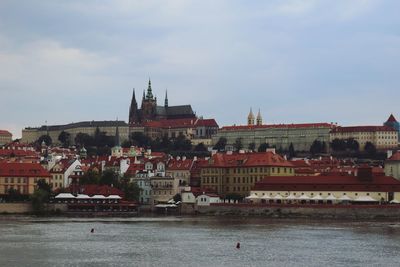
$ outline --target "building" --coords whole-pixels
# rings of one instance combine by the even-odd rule
[[[43,168],[40,164],[36,163],[20,163],[14,162],[10,163],[4,162],[0,162],[0,195],[8,194],[9,189],[16,189],[20,194],[27,195],[33,194],[36,187],[38,181],[42,179],[46,181],[47,183],[51,184],[51,176],[48,171]]]
[[[153,139],[165,136],[169,138],[174,138],[180,135],[184,135],[187,139],[211,139],[211,136],[217,132],[219,127],[218,126],[214,119],[208,119],[198,118],[190,105],[169,106],[168,96],[166,91],[164,106],[157,105],[157,99],[153,94],[150,80],[149,80],[147,92],[144,91],[140,109],[138,106],[134,89],[129,111],[129,120],[130,132],[142,132]]]
[[[218,193],[222,197],[226,197],[233,194],[243,196],[241,197],[247,196],[254,184],[268,176],[294,176],[295,174],[294,169],[292,164],[281,156],[273,152],[243,153],[236,153],[229,152],[225,153],[216,153],[205,163],[201,164],[201,187]]]
[[[255,183],[255,185],[250,194],[254,199],[258,199],[263,202],[294,203],[320,203],[318,204],[327,203],[349,202],[360,203],[387,202],[400,201],[400,182],[392,177],[383,175],[374,175],[371,167],[361,167],[355,175],[345,174],[346,173],[337,174],[314,176],[275,176],[267,177],[261,181]]]
[[[398,151],[392,155],[385,161],[385,165],[384,169],[385,175],[394,177],[395,178],[398,180],[400,180],[400,152]]]
[[[187,159],[184,157],[185,158],[169,159],[166,171],[166,176],[170,176],[174,178],[179,179],[179,185],[182,186],[188,186],[190,183],[191,168],[192,168],[194,160],[192,159]]]
[[[45,135],[49,135],[55,144],[59,143],[58,138],[62,131],[68,132],[70,135],[70,144],[75,144],[75,138],[78,133],[84,133],[93,136],[95,135],[97,128],[100,132],[104,132],[106,136],[114,137],[118,127],[121,142],[128,140],[129,134],[129,128],[127,123],[122,121],[85,121],[63,125],[55,125],[43,126],[36,128],[28,127],[22,130],[22,142],[27,143],[31,143],[36,141],[40,136]]]
[[[398,134],[399,133],[400,133],[400,124],[395,118],[393,114],[391,114],[388,119],[383,125],[386,126],[390,127],[396,130]],[[399,142],[400,140],[400,134],[399,135]]]
[[[151,194],[151,204],[154,205],[165,203],[166,203],[172,199],[176,194],[180,193],[179,183],[179,179],[173,178],[174,177],[162,176],[154,176],[150,178]]]
[[[394,149],[398,147],[398,132],[394,129],[390,127],[386,126],[350,126],[348,127],[336,127],[332,129],[330,133],[330,137],[331,141],[337,139],[342,140],[353,139],[359,143],[360,150],[363,151],[367,142],[371,143],[379,150]]]
[[[0,130],[0,146],[3,145],[7,144],[12,142],[12,134],[8,131],[4,130]]]
[[[141,126],[144,122],[153,121],[157,121],[167,119],[176,119],[191,118],[195,120],[196,116],[192,109],[191,105],[169,106],[167,93],[166,91],[164,105],[160,107],[157,103],[157,98],[153,95],[150,78],[148,83],[147,94],[144,90],[142,99],[141,108],[139,108],[137,103],[135,94],[135,90],[133,90],[133,94],[129,111],[129,126]]]
[[[263,124],[263,123],[260,111],[257,116],[256,122],[251,110],[248,119],[248,124],[237,126],[235,125],[222,127],[212,138],[213,145],[215,145],[221,137],[226,138],[228,146],[233,146],[238,139],[240,139],[244,148],[248,148],[250,144],[254,144],[256,149],[262,144],[266,143],[273,147],[282,150],[288,150],[290,145],[293,144],[294,149],[297,151],[309,151],[311,146],[315,140],[323,142],[327,145],[327,149],[329,149],[328,145],[330,140],[330,130],[336,126],[334,124],[324,123],[287,124],[281,124],[269,125]]]
[[[217,133],[218,129],[218,125],[214,119],[208,119],[189,118],[185,119],[166,119],[158,121],[150,121],[143,123],[144,131],[145,134],[153,139],[157,138],[161,138],[166,135],[169,138],[175,138],[181,135],[185,136],[188,139],[195,139],[199,141],[207,142],[207,139],[211,139],[211,135]]]

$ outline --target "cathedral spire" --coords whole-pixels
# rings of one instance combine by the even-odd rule
[[[135,95],[135,90],[133,87],[133,92],[130,106],[129,113],[129,122],[130,124],[134,123],[136,118],[135,117],[137,113],[138,107]]]
[[[167,89],[165,95],[165,99],[164,106],[167,107],[168,107],[168,100]]]
[[[153,97],[151,85],[151,81],[149,77],[148,87],[147,92],[146,99],[151,99],[152,101]]]

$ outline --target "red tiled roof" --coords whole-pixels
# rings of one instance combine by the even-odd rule
[[[179,160],[175,159],[171,159],[168,163],[167,170],[187,170],[189,171],[191,169],[193,161],[192,159]]]
[[[400,192],[400,181],[399,181],[392,177],[379,175],[379,176],[374,175],[370,181],[362,181],[359,177],[346,174],[330,174],[332,175],[310,176],[268,176],[261,181],[256,183],[253,190],[291,191],[366,191],[377,192],[381,191],[390,192]]]
[[[199,119],[196,124],[197,127],[201,126],[206,127],[219,127],[216,121],[214,120],[216,119]]]
[[[349,126],[347,127],[337,127],[331,130],[332,133],[354,132],[369,132],[388,131],[392,132],[396,131],[392,128],[387,126]]]
[[[36,151],[18,149],[0,149],[0,157],[10,157],[13,155],[16,157],[29,157],[27,156],[36,157],[37,155]]]
[[[395,152],[389,159],[386,160],[389,161],[400,161],[400,151]]]
[[[43,168],[40,164],[36,163],[16,163],[14,162],[10,163],[6,163],[2,162],[4,163],[0,163],[0,177],[51,177],[48,171]]]
[[[123,191],[122,191],[117,188],[106,185],[99,185],[91,184],[89,185],[83,185],[79,186],[78,191],[82,194],[86,194],[90,196],[97,195],[102,195],[106,196],[113,195],[118,195],[124,199],[124,195]],[[76,188],[72,185],[69,189],[70,192],[75,192]]]
[[[0,130],[0,135],[8,136],[12,136],[12,135],[9,131],[5,130]]]
[[[188,118],[185,118],[181,119],[166,119],[157,121],[153,121],[145,122],[144,125],[145,127],[156,128],[187,128],[200,126],[211,127],[218,127],[218,125],[214,119],[204,119]]]
[[[226,131],[235,130],[253,130],[257,129],[274,128],[285,128],[283,129],[290,128],[332,128],[336,127],[332,124],[326,123],[305,123],[303,124],[282,124],[262,125],[249,125],[229,126],[225,126],[220,129],[223,130],[228,130]]]
[[[391,114],[388,119],[387,122],[397,122],[397,121],[394,116],[395,115]]]
[[[222,153],[217,153],[213,155],[207,165],[202,167],[244,167],[267,166],[273,166],[290,167],[294,167],[289,161],[285,160],[282,156],[278,154],[274,154],[273,152],[258,152],[256,153],[234,153],[230,154]]]

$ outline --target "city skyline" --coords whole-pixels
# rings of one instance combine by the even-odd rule
[[[170,105],[191,104],[197,115],[215,118],[220,126],[246,123],[246,118],[251,106],[256,113],[260,107],[265,123],[337,122],[341,125],[381,125],[392,112],[397,118],[396,101],[399,97],[397,71],[400,62],[398,51],[400,40],[398,30],[400,20],[395,12],[400,6],[396,1],[337,1],[323,4],[318,1],[281,1],[244,3],[240,2],[159,2],[133,3],[129,1],[103,2],[62,2],[44,1],[19,5],[10,1],[3,1],[0,5],[0,58],[3,63],[0,70],[0,89],[4,100],[0,108],[2,115],[0,129],[11,130],[14,138],[20,137],[22,128],[47,124],[62,124],[80,121],[117,119],[127,121],[132,88],[140,95],[150,77],[160,104],[167,88]]]

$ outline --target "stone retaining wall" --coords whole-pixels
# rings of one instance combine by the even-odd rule
[[[400,205],[368,205],[356,206],[350,205],[342,206],[344,205],[320,206],[301,206],[279,205],[270,206],[266,205],[251,205],[229,204],[221,204],[223,205],[200,206],[196,207],[199,214],[210,215],[218,215],[255,216],[280,217],[294,217],[317,218],[339,218],[362,219],[394,218],[400,219]]]

